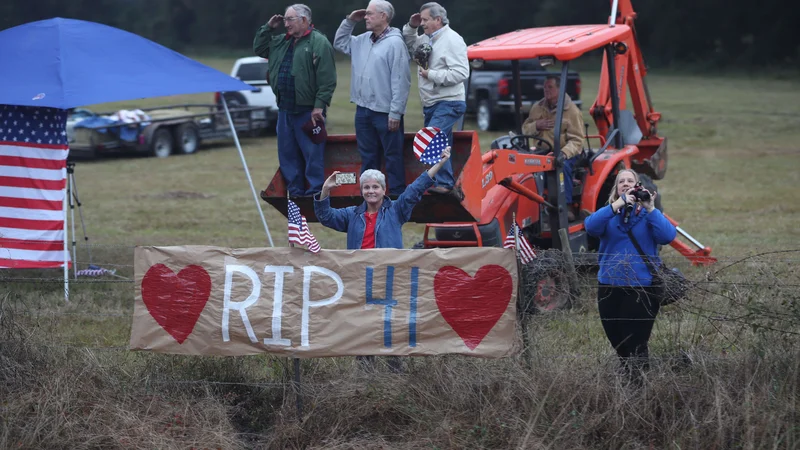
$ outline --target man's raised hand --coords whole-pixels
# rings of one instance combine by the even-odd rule
[[[360,9],[358,10],[354,10],[348,17],[348,19],[357,22],[363,21],[366,15],[366,9]]]
[[[273,15],[268,22],[268,26],[273,29],[277,27],[282,24],[283,24],[284,20],[283,16],[279,14],[275,15]]]
[[[414,28],[418,28],[421,24],[421,17],[420,13],[416,13],[411,15],[408,23],[410,27]]]

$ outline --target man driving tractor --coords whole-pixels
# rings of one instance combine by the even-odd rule
[[[576,213],[572,198],[573,190],[572,178],[573,174],[573,167],[577,158],[583,150],[584,134],[584,123],[581,112],[569,96],[565,93],[563,119],[560,140],[563,144],[561,149],[564,159],[564,164],[563,168],[566,203],[569,207],[568,216],[569,221],[575,221]],[[533,104],[528,117],[522,125],[522,134],[536,136],[553,146],[555,122],[560,84],[560,78],[556,76],[548,76],[544,84],[544,98]]]

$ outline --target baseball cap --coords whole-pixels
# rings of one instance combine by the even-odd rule
[[[303,126],[302,129],[310,138],[314,144],[319,144],[325,142],[327,137],[327,134],[324,121],[317,121],[316,126],[310,118]]]

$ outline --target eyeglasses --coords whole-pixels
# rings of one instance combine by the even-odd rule
[[[299,16],[293,16],[291,17],[284,17],[284,21],[287,22],[292,22],[303,19]]]

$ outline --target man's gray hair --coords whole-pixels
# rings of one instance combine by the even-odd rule
[[[447,17],[447,13],[446,9],[436,2],[431,2],[423,4],[420,8],[420,13],[429,8],[429,13],[432,18],[441,18],[443,25],[448,25],[449,21]]]
[[[368,5],[374,5],[379,12],[386,14],[387,18],[387,23],[391,22],[393,18],[395,13],[393,5],[389,2],[385,0],[371,0]]]
[[[386,182],[384,174],[378,170],[374,169],[368,169],[363,172],[360,177],[360,184],[362,187],[365,182],[374,181],[379,183],[384,190],[386,189]]]
[[[288,9],[293,9],[299,17],[305,17],[310,24],[312,20],[312,14],[311,9],[307,6],[303,4],[294,4],[286,8]]]

